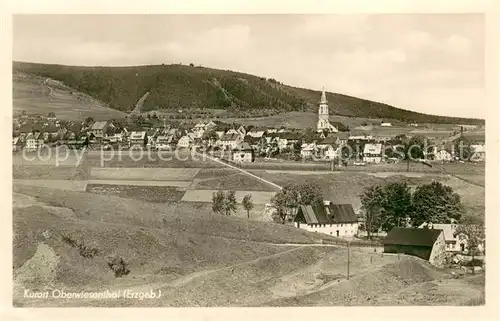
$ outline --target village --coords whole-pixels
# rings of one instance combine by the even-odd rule
[[[303,166],[316,164],[329,171],[351,168],[376,169],[384,165],[390,168],[401,162],[422,162],[431,168],[433,163],[441,165],[457,163],[470,167],[485,160],[485,132],[475,126],[460,126],[458,130],[436,138],[431,132],[426,136],[407,136],[391,130],[391,135],[373,133],[369,131],[351,130],[344,123],[330,123],[326,95],[324,90],[319,100],[317,128],[296,129],[283,127],[277,128],[251,126],[235,123],[228,123],[217,120],[200,120],[196,122],[174,122],[164,117],[132,115],[126,119],[111,119],[94,121],[91,117],[79,122],[58,119],[53,112],[46,116],[22,114],[14,119],[13,153],[39,152],[45,149],[64,146],[73,149],[93,150],[102,152],[117,151],[160,153],[164,151],[176,151],[181,150],[205,153],[213,159],[229,166],[240,168],[249,163],[259,163],[263,169],[274,164]],[[468,253],[467,237],[455,232],[458,224],[453,221],[448,224],[434,224],[428,221],[413,227],[395,227],[387,233],[383,233],[384,253],[405,253],[420,257],[438,266],[442,266],[449,257],[445,253],[464,254]],[[366,231],[366,216],[354,210],[352,204],[338,204],[325,200],[322,205],[299,204],[296,214],[291,219],[294,226],[313,232],[317,232],[352,241],[360,240],[362,233],[360,226]],[[473,248],[477,255],[484,252],[484,238]],[[393,127],[391,123],[383,121],[375,126],[383,129]],[[409,127],[419,127],[417,123],[410,123]],[[418,151],[411,151],[411,146]]]

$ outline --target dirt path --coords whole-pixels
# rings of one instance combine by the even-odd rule
[[[135,106],[136,107],[132,110],[131,114],[137,114],[141,113],[142,105],[143,107],[144,102],[149,95],[149,92],[146,92],[138,101]]]

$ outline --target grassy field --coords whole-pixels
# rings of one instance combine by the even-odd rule
[[[88,179],[88,172],[85,167],[66,166],[62,166],[56,167],[57,166],[37,165],[13,165],[13,179],[44,179],[67,180],[84,180]]]
[[[174,187],[166,186],[144,186],[122,185],[96,184],[88,184],[86,188],[87,192],[105,195],[111,195],[157,203],[174,202],[179,202],[182,198],[186,190]]]
[[[252,173],[282,186],[288,183],[307,181],[315,182],[321,187],[324,194],[324,198],[332,201],[336,203],[351,203],[355,209],[361,207],[359,196],[366,187],[389,182],[405,182],[412,186],[429,183],[436,180],[452,187],[461,197],[464,205],[469,213],[479,217],[484,217],[485,205],[485,190],[483,187],[467,183],[457,178],[448,176],[433,174],[413,174],[409,177],[404,175],[406,173],[387,173],[391,175],[349,172],[325,173],[318,174],[304,172],[299,173],[272,171],[253,170]],[[484,175],[469,175],[468,178],[477,182],[484,181]]]
[[[169,168],[221,168],[224,166],[208,159],[194,158],[187,152],[178,152],[179,157],[175,157],[175,155],[171,153],[162,152],[161,156],[155,153],[151,153],[149,157],[147,153],[142,154],[138,153],[131,153],[126,152],[121,155],[109,155],[103,154],[103,156],[94,154],[90,154],[86,156],[86,161],[88,166],[97,167],[137,168],[158,168],[162,167]]]
[[[95,167],[91,169],[90,176],[91,179],[116,180],[143,180],[150,181],[148,180],[169,181],[191,181],[197,174],[200,169],[188,168],[108,168]]]
[[[205,173],[199,176],[207,178],[199,179],[197,174],[191,187],[193,189],[207,189],[211,190],[215,189],[228,190],[259,191],[266,192],[276,192],[277,188],[249,176],[233,170],[229,172],[223,169],[218,176],[213,170],[211,173]],[[209,175],[213,175],[213,178],[207,177]]]
[[[126,114],[117,110],[108,107],[103,103],[83,94],[69,88],[52,83],[46,84],[44,78],[24,74],[23,76],[13,75],[13,108],[14,114],[24,111],[31,113],[37,113],[46,115],[50,112],[54,112],[58,118],[76,120],[81,120],[89,116],[95,117],[93,119],[123,118]]]

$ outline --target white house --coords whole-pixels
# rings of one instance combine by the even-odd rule
[[[34,133],[30,133],[26,136],[25,140],[26,142],[25,149],[28,150],[34,150],[41,149],[44,145],[44,141],[42,136],[40,132],[36,132]]]
[[[453,157],[452,156],[449,152],[443,149],[442,149],[438,151],[436,146],[434,154],[434,159],[437,161],[447,161],[445,162],[451,161]]]
[[[247,132],[247,136],[250,136],[256,138],[260,138],[265,134],[266,130],[265,128],[252,128],[251,130]]]
[[[108,121],[95,121],[90,128],[89,133],[91,133],[97,138],[103,138],[105,134],[107,128],[110,124],[110,122]]]
[[[377,164],[381,162],[382,158],[382,144],[379,143],[377,144],[366,143],[364,147],[363,154],[363,161],[367,163],[375,163]]]
[[[246,142],[244,142],[240,144],[232,151],[232,160],[235,162],[240,162],[238,163],[247,162],[252,162],[255,160],[253,148]]]
[[[470,148],[472,154],[470,158],[471,161],[476,162],[480,162],[485,161],[485,146],[483,145],[471,145]]]
[[[322,233],[339,237],[345,237],[349,238],[357,235],[359,223],[351,204],[332,204],[328,201],[325,201],[325,204],[319,205],[301,205],[299,208],[294,220],[295,226],[309,231]]]
[[[324,159],[332,160],[336,158],[340,155],[340,148],[336,149],[332,146],[328,146],[327,148],[323,150],[324,154]]]
[[[312,157],[314,154],[316,149],[316,145],[317,144],[313,143],[308,144],[306,143],[301,145],[301,151],[300,153],[302,158]]]
[[[380,126],[383,127],[392,127],[392,124],[388,122],[385,122],[383,121]]]
[[[218,145],[223,149],[228,149],[232,150],[236,148],[238,144],[242,141],[242,136],[238,133],[234,133],[232,134],[226,134],[221,137],[218,142]]]
[[[158,150],[170,150],[171,148],[171,144],[173,139],[173,135],[167,135],[169,136],[163,135],[161,135],[156,138],[156,142],[155,145]]]
[[[189,148],[193,142],[193,138],[189,135],[184,135],[178,140],[177,145],[178,148]]]
[[[422,223],[418,228],[423,228],[443,230],[446,246],[446,251],[451,252],[465,252],[467,249],[467,237],[464,235],[457,235],[456,230],[459,225],[457,224],[440,224],[426,223]],[[485,248],[481,244],[478,249],[481,251]]]

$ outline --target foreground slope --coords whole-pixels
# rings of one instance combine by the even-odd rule
[[[128,112],[133,110],[139,100],[148,93],[142,105],[142,111],[173,109],[206,108],[229,109],[241,116],[265,116],[269,111],[273,114],[294,111],[316,111],[320,92],[312,90],[288,86],[273,80],[233,71],[181,65],[157,65],[126,67],[83,67],[13,62],[14,71],[55,79],[61,81],[68,86],[87,94],[108,104],[115,109]],[[336,93],[327,93],[331,115],[391,119],[406,121],[441,123],[484,123],[484,120],[427,115],[401,109],[385,104]]]
[[[468,304],[472,299],[475,305],[484,301],[484,278],[479,277],[453,280],[446,271],[436,269],[420,259],[376,253],[371,249],[351,249],[350,280],[346,279],[347,248],[315,244],[322,236],[277,224],[255,222],[229,217],[198,213],[165,211],[161,205],[79,192],[69,192],[14,185],[13,244],[14,306],[294,306],[392,304]],[[161,298],[144,300],[120,299],[105,300],[79,299],[65,300],[57,299],[23,298],[24,289],[39,290],[63,289],[67,292],[116,290],[138,292],[161,291]],[[131,273],[117,279],[108,266],[111,257],[122,257]],[[89,255],[89,251],[82,251],[82,244],[84,249],[98,249],[96,255]],[[304,243],[292,246],[280,244],[286,242]]]

